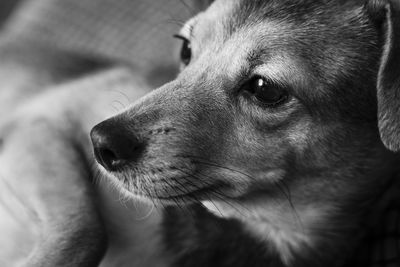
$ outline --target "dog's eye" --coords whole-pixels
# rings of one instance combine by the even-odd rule
[[[180,53],[180,58],[182,63],[186,66],[190,63],[192,57],[192,53],[190,41],[186,38],[180,35],[174,35],[175,38],[182,40],[182,45]]]
[[[260,77],[255,77],[248,82],[245,86],[245,89],[252,94],[257,101],[269,107],[275,107],[279,105],[284,103],[289,97],[287,90],[276,84],[268,81]]]

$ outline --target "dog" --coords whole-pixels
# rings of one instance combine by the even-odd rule
[[[393,0],[343,1],[323,0],[216,0],[209,8],[186,23],[177,37],[183,40],[181,54],[182,70],[176,79],[140,99],[128,109],[98,124],[91,132],[94,154],[107,179],[129,198],[145,198],[165,208],[160,225],[163,246],[173,266],[343,266],[357,247],[363,234],[362,228],[380,194],[398,176],[400,141],[400,47],[400,2]]]

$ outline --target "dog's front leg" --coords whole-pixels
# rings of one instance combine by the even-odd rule
[[[6,131],[4,145],[0,158],[1,171],[2,177],[24,204],[26,209],[31,210],[32,218],[24,223],[29,225],[36,221],[39,234],[33,249],[23,266],[46,266],[50,267],[57,266],[97,266],[105,249],[105,235],[102,224],[95,207],[93,195],[94,191],[88,179],[88,171],[81,158],[76,156],[80,154],[69,141],[61,136],[59,131],[45,119],[31,120],[17,122]]]
[[[97,176],[91,165],[92,151],[89,141],[89,131],[95,124],[116,111],[113,104],[136,99],[146,93],[149,87],[140,82],[128,71],[115,70],[60,87],[50,93],[40,96],[14,114],[0,129],[0,135],[3,140],[0,156],[0,173],[11,189],[24,204],[33,216],[40,233],[33,250],[23,266],[86,266],[98,266],[106,249],[106,235],[111,234],[107,248],[107,252],[101,266],[132,266],[132,261],[137,260],[143,263],[143,253],[154,250],[146,245],[149,240],[141,240],[150,232],[143,228],[149,222],[144,219],[140,222],[130,215],[138,215],[134,206],[130,210],[119,202],[119,196],[108,195],[108,189],[97,191],[100,195],[100,202],[94,197],[95,187],[87,178]],[[153,227],[158,225],[158,216],[151,216],[154,222]],[[101,206],[103,219],[96,211]],[[107,234],[103,226],[103,220],[107,225]],[[139,219],[146,215],[138,214]],[[26,220],[27,225],[34,223]],[[146,266],[157,266],[152,263]]]

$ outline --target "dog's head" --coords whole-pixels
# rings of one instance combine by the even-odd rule
[[[183,40],[181,73],[175,80],[154,91],[133,105],[130,109],[99,124],[91,132],[97,159],[113,177],[117,178],[126,191],[165,201],[193,201],[209,199],[217,201],[243,202],[262,194],[264,203],[276,203],[286,198],[279,188],[289,188],[293,203],[299,206],[319,206],[341,208],[343,203],[359,203],[378,191],[392,171],[394,155],[391,151],[400,150],[400,5],[395,1],[369,1],[364,4],[359,1],[217,0],[205,11],[189,21],[178,35]]]

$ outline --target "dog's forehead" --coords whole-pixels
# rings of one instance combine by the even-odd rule
[[[208,10],[195,19],[194,26],[194,37],[202,47],[198,50],[207,49],[218,51],[235,51],[230,55],[219,52],[232,62],[239,61],[243,62],[243,58],[239,59],[238,53],[254,55],[263,54],[265,61],[270,58],[268,54],[275,53],[281,58],[285,58],[304,63],[302,67],[308,65],[307,71],[316,71],[315,76],[320,80],[334,82],[336,77],[349,74],[348,70],[356,69],[365,59],[365,55],[369,49],[376,45],[373,31],[363,8],[363,1],[298,0],[217,0]],[[235,49],[227,49],[231,46],[236,46]],[[283,50],[286,54],[279,55]]]
[[[363,22],[360,17],[363,10],[363,0],[216,0],[208,10],[195,19],[196,23],[201,24],[202,31],[218,40],[229,38],[238,31],[245,29],[246,30],[252,27],[259,27],[268,22],[274,22],[273,25],[292,25],[292,31],[287,33],[288,37],[296,37],[296,32],[298,33],[297,37],[307,37],[307,32],[312,37],[323,36],[323,38],[331,37],[335,38],[340,37],[340,33],[344,29],[348,31],[354,30],[354,35],[362,27]],[[332,33],[327,35],[327,32]]]
[[[298,22],[301,21],[309,21],[309,20],[326,18],[331,20],[336,18],[340,18],[341,13],[345,13],[355,8],[363,6],[365,0],[234,0],[236,3],[233,15],[235,20],[238,24],[245,23],[249,18],[260,19],[267,18],[286,21],[291,20]],[[228,0],[217,0],[226,3]]]

